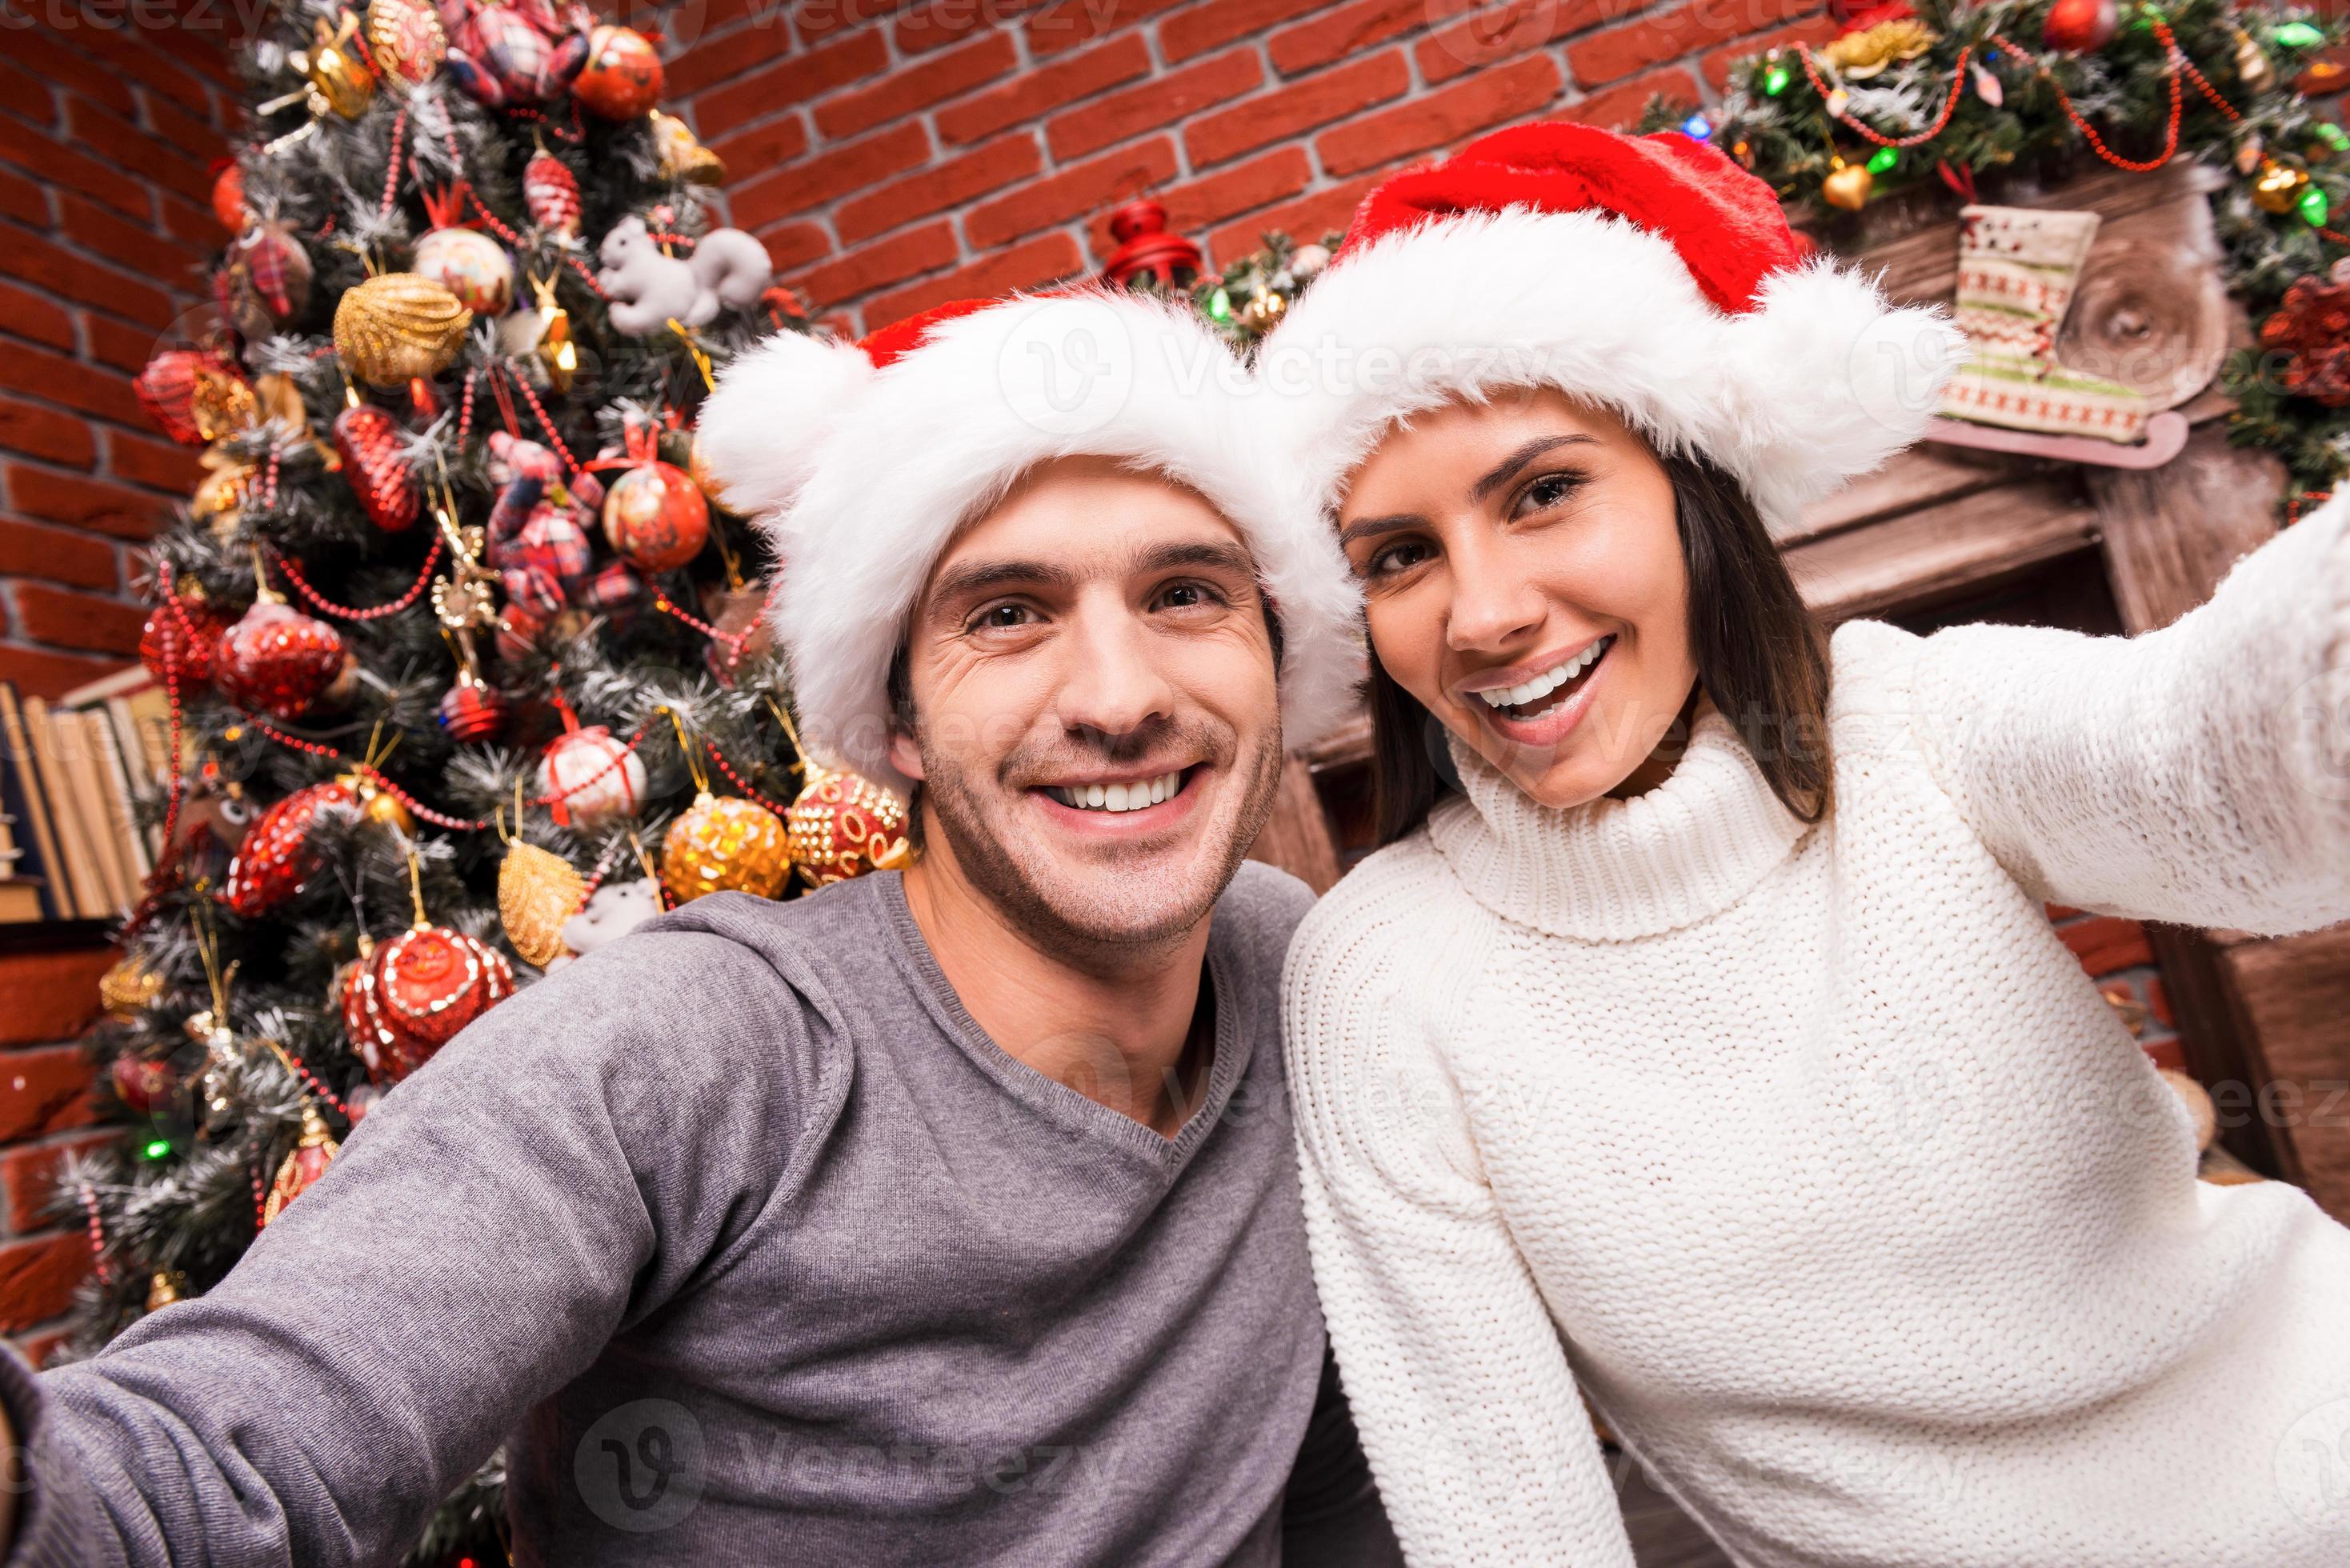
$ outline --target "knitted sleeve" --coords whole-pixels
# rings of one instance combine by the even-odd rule
[[[2132,639],[2090,637],[2054,629],[1980,626],[1948,628],[1919,644],[1913,677],[1913,720],[1929,767],[2001,864],[2042,898],[2160,920],[2284,934],[2350,919],[2350,493],[2241,560],[2210,601],[2168,628]]]
[[[1464,972],[1460,954],[1431,950],[1424,879],[1398,874],[1389,852],[1357,870],[1302,926],[1285,971],[1284,1012],[1307,1224],[1317,1285],[1345,1388],[1404,1556],[1413,1564],[1556,1564],[1570,1568],[1631,1568],[1630,1548],[1604,1460],[1556,1332],[1479,1168],[1457,1091],[1419,1020],[1444,1015],[1443,977]],[[1419,862],[1428,875],[1443,875],[1430,857]]]

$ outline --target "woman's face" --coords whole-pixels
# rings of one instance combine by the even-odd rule
[[[1610,411],[1547,389],[1432,411],[1391,432],[1358,472],[1339,513],[1341,545],[1366,591],[1369,636],[1383,668],[1407,691],[1533,799],[1561,808],[1652,786],[1666,770],[1650,758],[1690,701],[1698,677],[1689,634],[1688,587],[1670,478],[1646,443]]]

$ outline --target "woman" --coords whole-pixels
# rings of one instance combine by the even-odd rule
[[[1323,508],[1366,598],[1382,848],[1321,902],[1291,950],[1284,999],[1315,1271],[1348,1394],[1406,1553],[1417,1563],[1628,1564],[1630,1552],[1581,1395],[1663,1486],[1742,1564],[2316,1568],[2350,1560],[2350,1235],[2290,1185],[2200,1186],[2189,1117],[2049,927],[2042,901],[2278,933],[2350,918],[2350,788],[2321,724],[2350,704],[2350,551],[2342,504],[2325,507],[2245,561],[2203,610],[2137,640],[1975,626],[1923,639],[1869,622],[1814,635],[1767,527],[1916,438],[1957,344],[1937,313],[1889,309],[1869,283],[1804,260],[1768,190],[1699,142],[1539,125],[1499,134],[1371,194],[1339,258],[1265,346],[1260,370],[1305,505]]]

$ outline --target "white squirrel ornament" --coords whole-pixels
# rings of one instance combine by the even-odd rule
[[[641,337],[662,331],[672,318],[685,327],[699,327],[713,318],[722,306],[742,309],[753,306],[773,282],[772,262],[761,243],[747,232],[731,228],[716,229],[700,237],[690,258],[665,254],[640,216],[624,218],[606,234],[599,246],[598,283],[610,299],[609,320],[620,333]]]

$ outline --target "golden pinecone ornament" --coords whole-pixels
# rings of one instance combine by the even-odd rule
[[[564,925],[579,909],[586,888],[585,879],[568,861],[539,846],[517,840],[510,844],[501,867],[498,886],[499,909],[504,929],[517,953],[530,963],[542,969],[567,950],[560,933]]]
[[[905,804],[893,794],[857,774],[830,770],[812,762],[806,764],[806,784],[785,815],[791,857],[810,888],[818,888],[875,870],[901,868],[911,860]]]
[[[473,317],[443,286],[414,273],[392,273],[369,278],[347,291],[338,304],[333,327],[334,344],[348,369],[359,379],[378,387],[399,388],[415,378],[434,376],[452,361]]]
[[[785,827],[773,812],[753,801],[735,796],[719,797],[704,790],[671,826],[662,844],[660,882],[671,899],[679,904],[720,890],[740,890],[763,898],[774,898],[781,891],[793,868]]]

